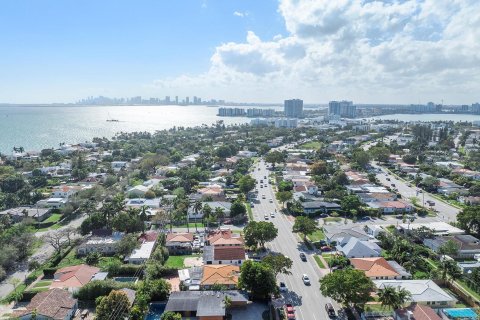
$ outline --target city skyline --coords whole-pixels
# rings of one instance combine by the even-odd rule
[[[109,0],[100,2],[88,1],[77,4],[55,1],[47,5],[27,0],[21,2],[1,3],[0,8],[0,25],[4,31],[0,38],[6,49],[1,52],[0,103],[67,103],[91,96],[164,96],[172,92],[179,96],[213,97],[230,101],[280,102],[291,97],[301,97],[308,104],[340,99],[354,100],[358,103],[388,103],[411,104],[443,100],[445,104],[470,104],[479,101],[480,83],[479,31],[480,21],[472,12],[480,12],[480,2],[471,0],[459,2],[426,0],[384,1],[333,1],[282,0],[248,1],[189,0],[185,3],[146,0],[141,3],[116,2]]]

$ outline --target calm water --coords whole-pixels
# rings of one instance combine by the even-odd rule
[[[61,142],[70,143],[76,143],[88,141],[95,137],[104,137],[111,138],[118,132],[148,131],[152,132],[177,126],[191,127],[205,124],[210,125],[219,120],[223,120],[225,124],[232,124],[249,123],[251,119],[242,117],[217,117],[218,108],[203,106],[104,106],[86,107],[74,106],[62,107],[0,106],[0,153],[9,154],[14,146],[18,147],[22,146],[27,150],[40,150],[44,148],[57,147]],[[116,118],[120,122],[107,122],[106,119]],[[277,106],[275,110],[281,110]]]
[[[480,120],[480,115],[462,114],[392,114],[390,115],[386,115],[369,118],[369,119],[390,120],[395,120],[408,122],[415,121],[443,121],[466,122],[470,122],[476,120]]]

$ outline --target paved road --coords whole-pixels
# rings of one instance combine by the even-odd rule
[[[268,244],[269,249],[273,251],[280,252],[293,260],[292,275],[279,275],[278,280],[286,283],[288,291],[285,295],[286,300],[295,306],[297,319],[310,320],[322,320],[329,319],[325,310],[325,303],[332,302],[331,299],[322,296],[319,289],[319,280],[321,276],[319,269],[311,254],[298,241],[296,235],[292,233],[292,228],[293,222],[288,219],[285,215],[278,213],[280,207],[275,200],[274,193],[270,184],[266,187],[260,188],[258,182],[263,179],[265,185],[268,181],[263,178],[269,174],[263,161],[256,165],[253,175],[257,182],[257,187],[261,203],[255,205],[252,209],[255,221],[263,221],[265,212],[269,214],[277,210],[274,218],[269,217],[269,221],[273,222],[279,231],[278,236],[275,240]],[[305,286],[301,278],[303,274],[307,274],[310,278],[311,282],[311,286]],[[305,251],[307,254],[307,262],[301,262],[299,255],[300,251]],[[261,199],[264,194],[266,199]],[[271,198],[274,203],[269,203]]]
[[[456,217],[460,210],[450,205],[435,198],[429,194],[414,186],[412,187],[405,182],[397,178],[388,172],[383,168],[383,172],[377,174],[377,178],[382,185],[393,187],[390,185],[394,184],[398,191],[404,199],[410,201],[410,198],[415,197],[419,199],[418,203],[427,207],[429,207],[427,201],[432,201],[435,203],[434,208],[438,211],[437,216],[438,220],[448,222],[456,221]],[[373,167],[378,169],[382,168],[376,163],[372,163]],[[421,191],[423,192],[417,192],[417,190]],[[389,182],[387,178],[391,180]]]

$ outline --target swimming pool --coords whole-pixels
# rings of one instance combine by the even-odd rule
[[[145,318],[145,320],[159,320],[165,309],[166,305],[166,303],[151,303],[149,307],[149,311]]]
[[[453,319],[478,319],[478,317],[477,313],[473,310],[469,308],[454,308],[450,309],[443,309],[442,311],[448,316]]]
[[[138,281],[138,277],[114,277],[113,279],[118,282],[131,282],[136,283]]]

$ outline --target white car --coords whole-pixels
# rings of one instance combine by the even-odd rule
[[[305,285],[310,285],[311,283],[310,284],[310,280],[308,276],[309,275],[303,274],[302,277],[302,279]]]
[[[273,212],[270,214],[271,218],[275,218],[275,213]]]

